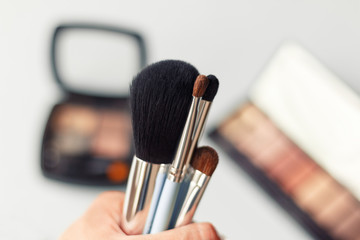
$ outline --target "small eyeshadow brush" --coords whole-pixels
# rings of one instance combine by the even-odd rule
[[[216,151],[210,147],[206,146],[199,148],[195,151],[191,162],[191,166],[194,170],[185,198],[185,200],[180,208],[179,212],[175,219],[176,219],[174,227],[178,227],[190,223],[198,205],[210,179],[216,168],[218,163],[218,155]]]
[[[123,217],[125,218],[123,222],[123,229],[128,232],[137,231],[141,228],[137,216],[146,216],[145,211],[149,211],[151,208],[150,204],[153,194],[158,195],[161,193],[162,185],[167,174],[167,169],[172,160],[182,133],[192,101],[191,95],[195,80],[199,74],[197,70],[191,65],[182,61],[172,60],[166,60],[151,65],[142,70],[133,80],[130,89],[130,99],[135,149],[135,153],[128,181],[124,206]],[[151,210],[155,212],[156,208]]]
[[[207,77],[209,81],[208,87],[207,87],[205,92],[201,100],[199,105],[199,109],[196,121],[196,123],[189,152],[189,153],[193,153],[197,145],[199,139],[202,134],[211,105],[217,93],[219,85],[219,82],[217,78],[213,75],[208,75]],[[187,162],[191,161],[192,155],[193,154],[189,154],[188,157]]]

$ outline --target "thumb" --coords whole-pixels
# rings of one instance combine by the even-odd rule
[[[217,233],[213,225],[209,223],[193,223],[188,225],[187,225],[155,234],[144,235],[130,236],[126,239],[133,240],[170,240],[168,239],[177,240],[189,240],[193,239],[200,240],[221,240]]]

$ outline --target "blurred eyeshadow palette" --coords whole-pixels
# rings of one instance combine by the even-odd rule
[[[360,99],[358,95],[301,47],[292,43],[287,43],[280,48],[249,91],[247,99],[214,130],[210,133],[210,137],[233,159],[274,199],[291,215],[316,239],[338,239],[351,240],[360,239]]]
[[[132,131],[128,98],[128,87],[129,81],[146,63],[145,45],[140,34],[126,29],[102,25],[76,24],[61,24],[54,29],[50,51],[52,71],[57,85],[63,92],[63,98],[52,107],[44,131],[41,148],[41,157],[40,161],[42,172],[46,177],[66,182],[91,185],[117,185],[126,183],[129,173],[133,152]]]

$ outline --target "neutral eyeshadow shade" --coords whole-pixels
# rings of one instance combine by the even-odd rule
[[[52,125],[53,128],[59,131],[72,131],[76,133],[88,136],[92,134],[95,130],[97,126],[99,120],[98,115],[94,110],[89,107],[84,106],[80,105],[68,104],[67,105],[63,105],[56,109],[53,120]]]
[[[51,141],[52,146],[63,154],[70,156],[73,156],[87,152],[91,139],[90,137],[83,134],[79,134],[79,133],[70,129],[63,129],[65,130],[55,132],[54,134],[55,138]]]
[[[112,111],[103,111],[100,122],[91,144],[91,151],[94,155],[99,156],[103,156],[110,157],[115,159],[117,158],[121,159],[125,158],[128,154],[131,148],[131,144],[129,140],[131,137],[131,124],[129,115],[124,113]]]
[[[302,207],[302,208],[306,210],[309,205],[309,204],[311,197],[324,188],[326,188],[332,179],[331,178],[328,174],[321,169],[316,169],[310,173],[308,177],[298,184],[298,186],[291,190],[290,194],[298,205]]]
[[[281,187],[285,192],[289,192],[316,167],[316,164],[309,158],[299,149],[292,152],[287,158],[283,158],[281,162],[279,162],[277,166],[270,170],[270,175]]]
[[[98,109],[89,107],[85,105],[73,104],[65,104],[56,108],[51,123],[52,133],[54,137],[51,144],[62,153],[68,156],[73,156],[90,153],[94,156],[122,160],[126,158],[131,150],[131,121],[128,112],[111,109]]]
[[[266,148],[261,151],[253,160],[255,164],[268,172],[270,172],[273,168],[277,166],[280,161],[287,158],[295,151],[296,147],[286,138],[280,135],[273,139],[273,140],[271,144]]]
[[[360,239],[360,209],[357,210],[350,215],[348,217],[342,224],[333,231],[333,234],[340,239],[349,240],[356,240]]]
[[[245,138],[244,133],[246,136],[246,130],[249,129],[245,126],[241,124],[240,119],[241,111],[237,111],[229,118],[219,128],[219,130],[222,134],[224,136],[232,143],[234,144],[238,141]]]
[[[253,124],[258,121],[259,117],[255,114],[251,114],[252,106],[248,104],[231,116],[218,130],[240,151],[246,154],[248,153],[248,146],[251,146],[251,142],[254,136],[253,132],[255,131],[256,125]]]
[[[260,126],[264,120],[265,116],[264,115],[256,106],[251,103],[247,103],[243,109],[242,108],[242,113],[241,117],[242,121],[249,124],[253,126]]]
[[[344,194],[344,188],[343,188],[333,180],[326,185],[320,188],[321,189],[311,196],[305,204],[305,209],[309,212],[313,214],[315,216],[323,209],[329,206],[332,202],[337,200],[337,198],[341,197],[342,194]]]
[[[253,105],[249,103],[245,105],[242,109],[231,116],[219,129],[219,130],[235,147],[249,158],[254,159],[271,145],[278,134],[278,130],[274,127],[266,116]]]
[[[252,159],[257,159],[259,155],[273,144],[274,140],[278,137],[279,133],[272,125],[268,119],[264,118],[263,118],[261,122],[260,121],[258,126],[253,126],[254,130],[252,133],[251,140],[250,140],[246,150],[249,154],[248,156]]]
[[[355,211],[360,208],[360,204],[358,202],[347,190],[343,194],[326,207],[322,208],[314,217],[318,223],[326,229],[330,230],[334,229],[343,222]]]

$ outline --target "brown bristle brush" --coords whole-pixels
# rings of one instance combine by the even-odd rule
[[[193,158],[191,162],[191,166],[196,170],[199,171],[208,176],[212,176],[212,175],[216,168],[218,163],[218,155],[216,151],[212,148],[207,146],[203,147],[201,147],[196,150],[194,154]]]
[[[218,155],[216,151],[212,148],[208,146],[204,146],[196,149],[192,158],[191,165],[194,170],[194,172],[187,191],[185,199],[182,205],[183,206],[179,206],[180,209],[175,222],[174,223],[174,227],[185,225],[191,222],[194,214],[208,183],[216,168],[218,163]]]

